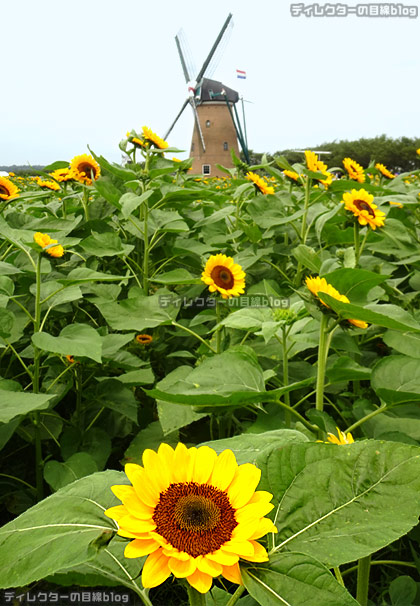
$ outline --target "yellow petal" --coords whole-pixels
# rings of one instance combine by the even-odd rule
[[[169,445],[165,443],[161,443],[158,449],[158,455],[170,471],[173,467],[174,455],[174,449]]]
[[[229,487],[228,492],[229,499],[232,505],[235,509],[239,509],[248,503],[252,496],[260,480],[261,474],[261,470],[254,465],[247,463],[238,467],[235,477]]]
[[[187,576],[187,580],[191,586],[201,593],[207,593],[210,589],[212,584],[213,578],[212,576],[206,574],[196,570],[193,574],[188,577]]]
[[[191,481],[193,470],[196,449],[188,449],[183,443],[178,443],[175,449],[173,474],[173,479],[174,483]]]
[[[268,533],[277,533],[278,531],[276,527],[272,521],[268,518],[262,518],[259,522],[257,528],[253,534],[248,539],[252,540],[260,538],[264,536]]]
[[[213,472],[209,482],[212,485],[221,490],[226,490],[232,481],[237,469],[237,463],[234,455],[231,450],[224,450],[218,457],[215,463]]]
[[[254,556],[254,547],[250,541],[240,541],[230,540],[223,544],[223,551],[227,551],[236,554],[241,557]]]
[[[237,563],[231,566],[224,566],[223,568],[222,575],[228,580],[239,585],[243,585],[240,571],[239,564]]]
[[[272,503],[262,502],[260,503],[255,503],[247,505],[240,509],[236,511],[235,516],[236,519],[239,524],[248,522],[252,520],[258,519],[263,517],[273,509],[274,505]]]
[[[155,522],[151,519],[147,520],[142,520],[135,517],[128,513],[128,514],[120,519],[118,523],[122,530],[128,530],[137,533],[144,533],[155,530],[156,526]]]
[[[273,497],[273,495],[267,491],[256,491],[252,496],[249,502],[249,504],[253,503],[262,502],[270,502]]]
[[[144,588],[150,588],[158,586],[166,580],[170,576],[171,572],[168,565],[168,558],[162,554],[161,550],[157,550],[148,556],[142,570],[142,583]]]
[[[154,552],[161,547],[153,540],[147,539],[145,540],[135,539],[126,545],[124,552],[124,556],[127,558],[135,558],[150,554]]]
[[[156,487],[148,482],[144,469],[138,465],[129,463],[125,465],[125,472],[127,476],[134,488],[138,497],[149,507],[155,507],[159,499],[159,492]]]
[[[168,564],[171,571],[176,577],[181,578],[185,578],[191,575],[196,571],[197,567],[194,558],[190,557],[186,560],[181,560],[174,558],[169,558]]]
[[[217,458],[217,454],[214,450],[207,446],[203,446],[198,448],[196,453],[194,465],[192,480],[198,483],[206,483],[209,479],[214,467],[215,462]]]
[[[268,561],[268,555],[265,548],[259,543],[256,541],[250,541],[253,545],[254,549],[254,555],[252,556],[247,556],[243,559],[245,559],[252,562],[263,562]]]
[[[141,519],[151,519],[154,510],[143,503],[138,497],[133,487],[126,485],[119,485],[111,487],[113,492],[123,503],[127,509],[132,515]]]
[[[207,558],[207,556],[200,556],[196,558],[196,563],[198,570],[211,576],[216,577],[220,575],[222,571],[222,565],[212,560]]]
[[[123,505],[119,505],[106,509],[104,512],[105,515],[110,518],[117,521],[117,522],[123,517],[128,514],[127,513],[127,508]]]
[[[233,529],[231,537],[233,540],[244,541],[248,540],[254,533],[257,530],[259,521],[258,519],[248,520],[246,523],[239,524]]]
[[[150,480],[160,493],[167,489],[172,481],[170,470],[165,463],[165,460],[159,456],[156,452],[150,449],[146,449],[143,453],[143,463],[147,478]]]
[[[236,554],[223,551],[223,549],[220,549],[215,552],[207,554],[206,557],[207,558],[224,566],[231,566],[237,562],[240,557]]]

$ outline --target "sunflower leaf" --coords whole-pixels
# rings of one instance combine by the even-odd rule
[[[372,372],[371,384],[378,396],[390,404],[394,404],[411,401],[420,401],[420,366],[418,358],[413,358],[406,356],[396,355],[386,357],[377,364]]]
[[[250,566],[241,566],[242,579],[246,588],[258,603],[267,606],[325,606],[357,606],[358,602],[338,582],[327,568],[313,557],[300,553],[284,553],[273,557],[267,565],[261,564]]]
[[[286,445],[257,460],[263,476],[258,488],[274,493],[273,501],[277,506],[274,519],[279,532],[276,537],[277,549],[299,551],[316,558],[330,568],[364,557],[388,545],[405,534],[417,524],[420,511],[420,448],[402,443],[368,440],[345,446],[318,443]]]

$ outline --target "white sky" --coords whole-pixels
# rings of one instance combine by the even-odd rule
[[[210,0],[119,0],[0,0],[0,61],[2,77],[0,100],[0,165],[23,164],[45,164],[87,152],[87,145],[110,160],[120,162],[121,156],[118,144],[128,130],[146,125],[163,137],[186,97],[186,87],[174,40],[175,34],[183,27],[198,70],[204,60],[229,12],[233,13],[234,27],[228,44],[213,78],[237,90],[247,99],[246,112],[249,147],[259,152],[318,145],[322,142],[380,135],[420,137],[420,54],[418,50],[420,18],[322,18],[290,17],[290,3],[282,0]],[[169,138],[171,146],[189,150],[193,124],[192,112],[188,106]],[[247,80],[236,80],[236,68],[247,71]],[[408,0],[403,4],[418,6],[417,2]]]

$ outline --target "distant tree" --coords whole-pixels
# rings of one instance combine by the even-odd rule
[[[331,168],[343,166],[342,161],[348,156],[366,168],[372,162],[379,162],[385,165],[392,171],[400,173],[420,169],[420,157],[415,151],[420,148],[420,138],[401,137],[396,139],[389,138],[385,134],[374,138],[363,138],[353,141],[342,140],[328,143],[323,143],[314,147],[305,147],[301,149],[331,151],[329,155],[322,156],[321,159]],[[290,150],[277,151],[275,155],[284,155],[290,163],[303,162],[303,154]]]

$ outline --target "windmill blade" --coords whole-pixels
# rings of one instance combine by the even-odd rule
[[[175,38],[176,44],[182,67],[184,74],[185,79],[187,83],[191,80],[184,57],[181,47],[180,41],[177,34]]]
[[[190,102],[193,112],[195,121],[199,135],[203,150],[205,153],[206,149],[204,139],[201,127],[199,120],[196,104],[194,97],[190,97]]]
[[[188,44],[184,31],[180,29],[175,38],[176,43],[178,52],[181,62],[185,78],[187,83],[191,81],[191,78],[193,78],[196,72],[196,67],[193,60],[191,51]]]
[[[219,64],[229,42],[232,33],[233,27],[233,20],[231,20],[228,25],[222,38],[203,76],[207,78],[212,78]]]
[[[199,83],[203,77],[218,46],[221,41],[226,30],[232,18],[232,14],[230,12],[218,35],[210,51],[199,72],[196,77],[197,84]]]
[[[182,114],[185,108],[188,104],[190,101],[190,100],[188,97],[184,102],[181,109],[165,135],[164,136],[165,141],[173,129],[178,120]]]

